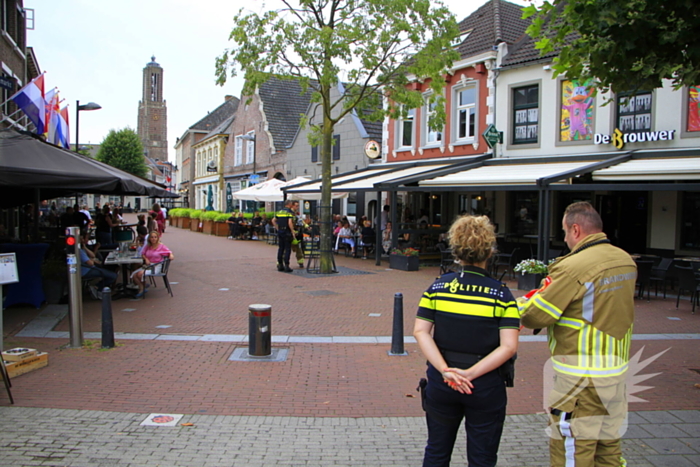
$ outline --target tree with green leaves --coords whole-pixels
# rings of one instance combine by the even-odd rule
[[[312,102],[319,106],[323,119],[318,123],[310,123],[304,115],[301,123],[310,125],[309,141],[312,146],[321,146],[322,178],[321,219],[321,272],[328,273],[332,270],[331,243],[331,155],[334,127],[344,116],[356,109],[367,119],[378,121],[387,116],[394,118],[406,117],[408,110],[426,104],[425,92],[408,88],[409,81],[421,79],[432,91],[426,100],[436,104],[436,111],[430,122],[431,128],[440,129],[445,123],[444,98],[442,94],[448,69],[459,56],[450,44],[458,34],[458,27],[452,13],[438,0],[281,0],[285,7],[262,15],[239,11],[229,38],[235,45],[217,58],[216,69],[219,84],[224,85],[228,75],[234,76],[241,71],[246,79],[242,95],[251,96],[258,86],[271,77],[300,80],[303,90],[312,90]],[[331,90],[342,80],[345,94],[333,100]],[[382,107],[382,93],[390,97],[390,106]]]
[[[128,127],[118,131],[114,130],[110,130],[109,134],[103,140],[96,158],[100,161],[117,168],[137,176],[144,177],[147,173],[147,167],[145,163],[143,147],[141,142],[136,132]]]
[[[697,2],[693,0],[555,0],[545,2],[540,6],[530,5],[524,9],[524,18],[533,17],[533,22],[527,31],[536,41],[536,45],[543,55],[557,53],[553,67],[555,75],[564,74],[571,79],[596,79],[599,90],[619,92],[642,90],[652,90],[661,86],[663,80],[671,80],[676,88],[700,83],[700,17],[697,13]]]

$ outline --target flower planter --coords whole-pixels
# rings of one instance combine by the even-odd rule
[[[196,232],[202,232],[202,221],[199,219],[190,219],[190,230]]]
[[[66,280],[64,279],[56,280],[58,279],[44,279],[43,284],[43,288],[47,304],[59,304],[64,295],[66,284]]]
[[[540,284],[542,280],[545,276],[542,274],[518,274],[518,289],[528,291],[539,288]]]
[[[419,257],[417,256],[389,255],[389,266],[391,269],[395,269],[407,271],[417,271],[419,268]]]
[[[191,220],[190,218],[182,217],[184,218],[180,218],[180,222],[178,226],[179,227],[185,229],[190,229]]]
[[[213,230],[212,234],[216,236],[227,237],[229,236],[229,226],[230,225],[225,222],[214,222]]]
[[[175,227],[180,228],[182,224],[182,218],[180,217],[169,217],[169,221],[170,225]]]
[[[210,220],[203,220],[201,221],[202,227],[202,231],[204,234],[213,235],[213,231],[214,221]]]

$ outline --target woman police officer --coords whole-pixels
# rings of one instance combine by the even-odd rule
[[[420,302],[413,333],[428,362],[427,383],[424,394],[428,431],[428,437],[423,466],[449,466],[451,456],[460,422],[464,417],[467,436],[467,456],[470,467],[495,466],[505,415],[507,399],[504,379],[499,369],[515,355],[518,343],[519,319],[516,303],[510,291],[505,285],[490,277],[486,270],[495,240],[494,228],[487,217],[464,216],[457,219],[449,230],[448,237],[455,258],[464,268],[462,273],[448,273],[437,279],[424,294]]]

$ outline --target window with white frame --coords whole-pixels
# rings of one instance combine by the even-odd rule
[[[400,148],[408,148],[413,147],[414,141],[415,109],[409,109],[405,118],[398,120],[397,125],[397,146]]]
[[[243,141],[240,136],[236,136],[235,139],[235,149],[234,166],[238,166],[242,165],[242,153]]]
[[[425,135],[425,145],[436,145],[442,141],[442,131],[430,130],[429,123],[436,113],[437,103],[433,102],[428,104],[424,107],[425,111],[424,113],[423,132]]]
[[[254,155],[255,147],[255,141],[248,140],[246,146],[246,164],[252,164],[254,161],[255,153]],[[249,137],[250,136],[255,137],[255,132],[250,131],[252,132],[248,132]]]
[[[455,91],[455,95],[453,107],[454,111],[453,119],[455,131],[455,138],[456,142],[473,140],[476,132],[476,86],[461,87]]]

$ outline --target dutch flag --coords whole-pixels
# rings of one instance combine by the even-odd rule
[[[11,98],[16,104],[26,115],[32,122],[35,125],[37,134],[44,134],[46,127],[46,113],[44,93],[44,76],[43,74],[33,80],[21,89],[15,94]]]

